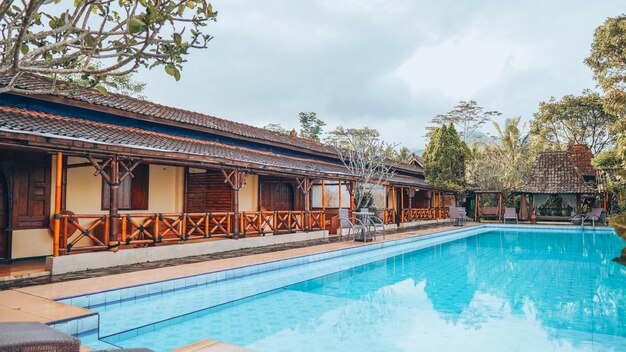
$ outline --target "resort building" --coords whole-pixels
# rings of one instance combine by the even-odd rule
[[[317,234],[336,233],[338,209],[354,207],[352,188],[354,181],[330,146],[198,113],[165,106],[116,94],[103,95],[94,90],[79,90],[65,96],[13,93],[0,95],[0,259],[15,259],[160,246],[195,240],[210,246],[215,238],[237,238],[290,233]],[[379,189],[374,201],[385,223],[393,227],[421,220],[434,220],[447,217],[446,191],[432,187],[425,181],[422,164],[393,164],[394,177]],[[26,93],[33,93],[52,84],[46,77],[24,76],[17,86]]]

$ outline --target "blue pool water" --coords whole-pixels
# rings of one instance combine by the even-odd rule
[[[357,254],[215,282],[104,304],[85,305],[99,313],[99,334],[88,334],[82,337],[84,344],[91,347],[146,347],[159,351],[166,351],[205,339],[213,339],[261,351],[626,351],[626,268],[612,261],[626,244],[611,231],[571,228],[564,230],[525,228],[482,227],[457,236],[448,243],[444,237],[430,247],[419,249],[419,241]]]

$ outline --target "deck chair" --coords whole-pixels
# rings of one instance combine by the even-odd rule
[[[362,221],[356,218],[350,218],[349,213],[349,209],[342,208],[338,210],[338,215],[340,224],[339,228],[341,229],[341,236],[343,237],[344,233],[344,229],[347,229],[347,238],[351,238],[348,236],[353,235],[352,239],[355,239],[354,235],[356,232],[354,231],[368,231],[367,227],[363,223]]]
[[[516,208],[510,208],[506,207],[505,210],[503,219],[503,223],[506,223],[506,220],[515,220],[516,223],[518,223],[518,217],[516,212]]]
[[[591,221],[594,228],[596,220],[600,222],[605,222],[605,219],[604,215],[606,212],[604,208],[594,208],[586,214],[578,214],[571,218],[570,220],[573,224],[578,225],[579,223],[582,227],[586,221]]]

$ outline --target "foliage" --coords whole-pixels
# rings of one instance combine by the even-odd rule
[[[340,160],[346,168],[349,175],[357,181],[353,189],[353,193],[355,197],[355,208],[358,209],[372,203],[372,195],[374,189],[388,182],[395,174],[389,162],[395,147],[381,140],[378,131],[365,127],[361,129],[354,129],[338,126],[335,130],[331,131],[325,141],[328,144],[334,147]]]
[[[262,127],[264,128],[264,129],[279,133],[285,134],[288,135],[290,134],[290,131],[282,126],[281,124],[275,123],[270,123]]]
[[[115,76],[111,76],[107,82],[107,88],[108,92],[120,94],[143,100],[148,100],[143,94],[146,86],[146,82],[139,82],[135,80],[134,73],[133,71],[125,75]],[[81,74],[68,74],[66,75],[58,75],[57,77],[59,80],[72,86],[78,86],[82,80]]]
[[[585,63],[591,68],[594,74],[594,78],[602,89],[607,95],[606,106],[608,110],[617,115],[623,116],[626,111],[626,66],[626,15],[622,15],[614,18],[609,18],[599,27],[595,31],[590,56],[585,59]]]
[[[322,131],[322,127],[326,125],[324,121],[318,118],[315,112],[299,112],[300,130],[300,137],[312,141],[319,142]]]
[[[410,149],[406,147],[403,147],[399,149],[401,150],[395,151],[394,149],[393,158],[393,159],[401,163],[408,163],[411,159],[413,155],[413,154]]]
[[[501,113],[496,111],[485,111],[482,107],[478,106],[476,101],[471,100],[469,101],[460,101],[452,110],[447,113],[442,115],[438,115],[432,119],[431,123],[437,126],[448,124],[452,124],[459,129],[460,129],[463,140],[466,144],[474,140],[474,138],[479,128],[494,117],[502,115]],[[429,129],[431,133],[436,129],[432,127]]]
[[[596,155],[592,160],[592,164],[595,169],[602,170],[607,170],[619,168],[623,165],[623,160],[617,152],[617,150],[612,148],[613,149],[608,149]]]
[[[532,152],[530,147],[529,136],[523,132],[524,128],[519,117],[506,119],[504,126],[500,126],[497,122],[492,122],[498,134],[490,143],[476,144],[472,146],[472,159],[468,167],[468,178],[470,183],[479,189],[486,190],[502,191],[506,194],[517,188],[521,187],[526,181],[529,170],[532,164]]]
[[[27,94],[65,93],[65,86],[63,90],[56,86],[38,90],[23,90],[15,85],[21,75],[28,73],[47,75],[76,75],[77,79],[73,83],[79,86],[94,87],[105,95],[108,87],[115,88],[115,83],[110,77],[124,76],[140,67],[163,67],[166,73],[179,80],[182,67],[191,48],[205,48],[212,37],[203,32],[207,23],[216,19],[217,14],[206,0],[77,0],[71,4],[61,4],[61,0],[27,0],[21,1],[5,0],[0,3],[0,77],[10,77],[7,84],[0,88],[0,93],[12,91]]]
[[[455,189],[459,190],[465,186],[465,173],[466,161],[470,156],[470,151],[465,142],[461,140],[453,124],[444,125],[432,131],[429,142],[423,154],[426,176],[435,186]]]
[[[608,130],[618,119],[617,116],[608,113],[604,110],[602,98],[599,94],[586,89],[580,96],[567,95],[558,100],[553,97],[548,101],[540,103],[538,112],[534,114],[534,118],[531,123],[532,142],[536,150],[546,149],[563,150],[569,145],[574,144],[587,144],[595,155],[613,145],[615,141],[615,135]]]

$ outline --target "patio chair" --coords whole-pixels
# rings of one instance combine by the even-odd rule
[[[384,229],[385,231],[385,226],[383,220],[379,218],[379,217],[375,215],[372,215],[367,218],[369,223],[364,225],[366,225],[370,228],[374,228],[374,237],[375,239],[378,235],[378,229],[380,229],[383,231],[381,232],[384,240],[385,234]]]
[[[450,223],[456,226],[461,226],[465,225],[466,212],[464,207],[450,207],[449,209],[450,219]]]
[[[594,208],[586,214],[577,214],[569,220],[573,223],[572,224],[584,226],[585,221],[591,221],[594,228],[596,220],[597,221],[605,223],[606,219],[604,215],[606,214],[606,210],[603,208]]]
[[[506,207],[505,210],[503,218],[503,223],[507,224],[506,223],[506,220],[515,220],[516,223],[518,223],[518,217],[516,212],[516,208],[510,208]]]
[[[341,230],[341,236],[343,237],[344,233],[344,229],[347,229],[347,237],[350,238],[349,235],[356,233],[353,231],[362,231],[367,232],[368,230],[366,226],[364,225],[362,221],[356,218],[350,218],[349,213],[349,209],[344,209],[342,208],[338,210],[338,216],[340,224],[339,227]],[[354,236],[353,239],[357,239]]]

